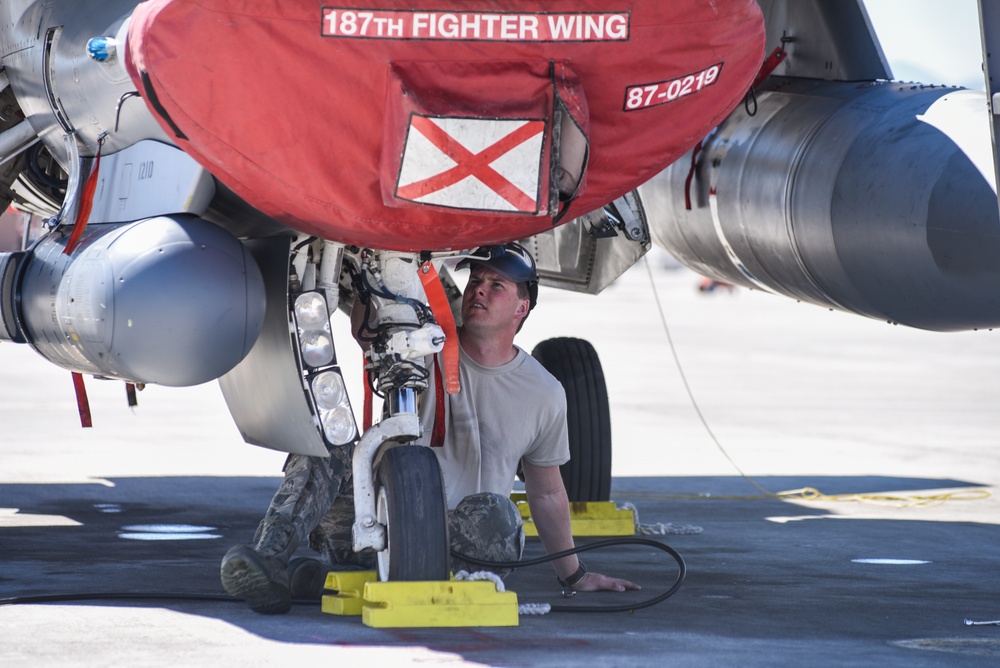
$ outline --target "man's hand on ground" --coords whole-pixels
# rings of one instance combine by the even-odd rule
[[[599,573],[589,572],[580,581],[570,588],[574,591],[614,591],[637,590],[641,589],[640,586],[628,580],[610,577]]]

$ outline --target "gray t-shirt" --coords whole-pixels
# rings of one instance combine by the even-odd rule
[[[490,492],[506,496],[512,491],[518,464],[522,458],[533,465],[546,466],[560,465],[570,460],[566,419],[566,397],[561,384],[530,355],[518,347],[514,360],[499,367],[485,367],[477,363],[462,350],[460,354],[460,375],[461,391],[456,395],[445,394],[445,438],[443,447],[433,448],[439,460],[445,484],[448,508],[452,509],[465,497],[471,494]],[[429,444],[434,424],[436,396],[432,372],[431,386],[421,397],[420,413],[423,435],[419,442]]]

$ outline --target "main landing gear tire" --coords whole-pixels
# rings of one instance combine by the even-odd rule
[[[596,351],[590,343],[581,339],[562,337],[545,340],[535,347],[531,354],[563,385],[566,394],[568,430],[571,460],[560,469],[570,502],[610,501],[611,473],[611,440],[610,411],[604,374]]]
[[[446,503],[442,477],[436,455],[428,448],[423,446],[403,445],[389,448],[384,454],[378,466],[377,477],[378,484],[376,509],[377,521],[386,527],[386,548],[376,555],[380,581],[435,581],[448,580],[450,576],[450,561]]]

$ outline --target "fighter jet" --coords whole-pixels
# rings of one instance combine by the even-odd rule
[[[437,579],[448,559],[442,499],[428,499],[413,481],[441,476],[429,449],[401,475],[393,457],[421,434],[414,406],[430,381],[426,358],[442,350],[448,391],[458,391],[452,298],[457,290],[445,267],[485,247],[519,239],[531,245],[548,280],[596,292],[649,249],[649,232],[635,188],[670,164],[738,107],[759,69],[765,47],[761,9],[751,0],[682,3],[558,0],[317,2],[149,0],[10,0],[0,6],[0,203],[44,218],[44,232],[21,249],[0,254],[0,339],[29,345],[47,360],[72,372],[83,407],[86,376],[183,387],[218,379],[235,422],[248,443],[314,456],[355,441],[355,549],[377,549],[382,579]],[[337,360],[329,318],[357,303],[377,305],[377,322],[366,332],[369,388],[385,398],[386,413],[378,424],[357,426]],[[419,503],[432,508],[430,521],[410,521]],[[591,350],[589,383],[602,382]],[[406,551],[422,556],[416,563],[399,563]]]
[[[5,0],[0,12],[0,202],[44,218],[44,231],[18,250],[0,253],[0,341],[21,343],[72,373],[83,405],[85,375],[182,387],[218,379],[233,418],[247,443],[318,456],[355,441],[355,549],[376,549],[382,579],[436,579],[448,561],[443,505],[423,494],[418,502],[442,508],[432,521],[411,522],[420,480],[441,476],[432,452],[402,479],[393,454],[421,435],[414,407],[428,384],[427,357],[443,350],[446,385],[454,381],[454,283],[447,268],[490,245],[519,240],[534,253],[543,285],[598,293],[657,242],[701,274],[919,328],[956,329],[990,326],[999,318],[993,251],[998,221],[995,181],[971,128],[989,129],[983,96],[956,89],[894,82],[861,2],[832,0],[683,2],[582,0],[358,0],[336,4],[266,0]],[[535,353],[579,400],[569,405],[572,461],[564,474],[573,501],[607,498],[610,485],[610,441],[601,364],[584,340],[545,341]],[[329,319],[357,303],[378,306],[366,362],[370,390],[385,397],[386,413],[379,423],[357,425],[337,360]],[[422,555],[413,563],[400,563],[403,552]]]

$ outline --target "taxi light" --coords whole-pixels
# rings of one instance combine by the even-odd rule
[[[322,410],[333,410],[338,406],[343,404],[346,398],[346,391],[342,377],[338,374],[331,371],[320,373],[312,382],[313,394],[316,400],[317,406]]]
[[[339,407],[334,410],[321,412],[320,418],[324,428],[324,434],[329,441],[335,445],[344,445],[350,442],[355,438],[356,430],[354,419],[350,410],[345,407]]]
[[[330,317],[324,296],[317,292],[306,292],[296,296],[293,307],[293,313],[301,358],[304,365],[310,368],[316,368],[334,363],[335,356],[330,324]]]
[[[316,375],[310,382],[310,387],[324,435],[329,442],[334,445],[343,445],[353,441],[357,434],[357,429],[342,376],[335,370],[326,370]]]
[[[318,292],[307,292],[297,296],[295,300],[295,310],[297,321],[299,327],[310,329],[321,328],[328,323],[329,317],[325,300]]]
[[[303,381],[318,420],[318,427],[328,443],[334,446],[344,445],[354,441],[358,433],[344,380],[336,365],[336,359],[329,312],[325,296],[317,290],[298,294],[292,303],[292,315],[303,375]]]
[[[304,362],[307,366],[315,368],[332,363],[333,359],[333,347],[331,337],[322,332],[310,332],[300,337],[300,348]]]

